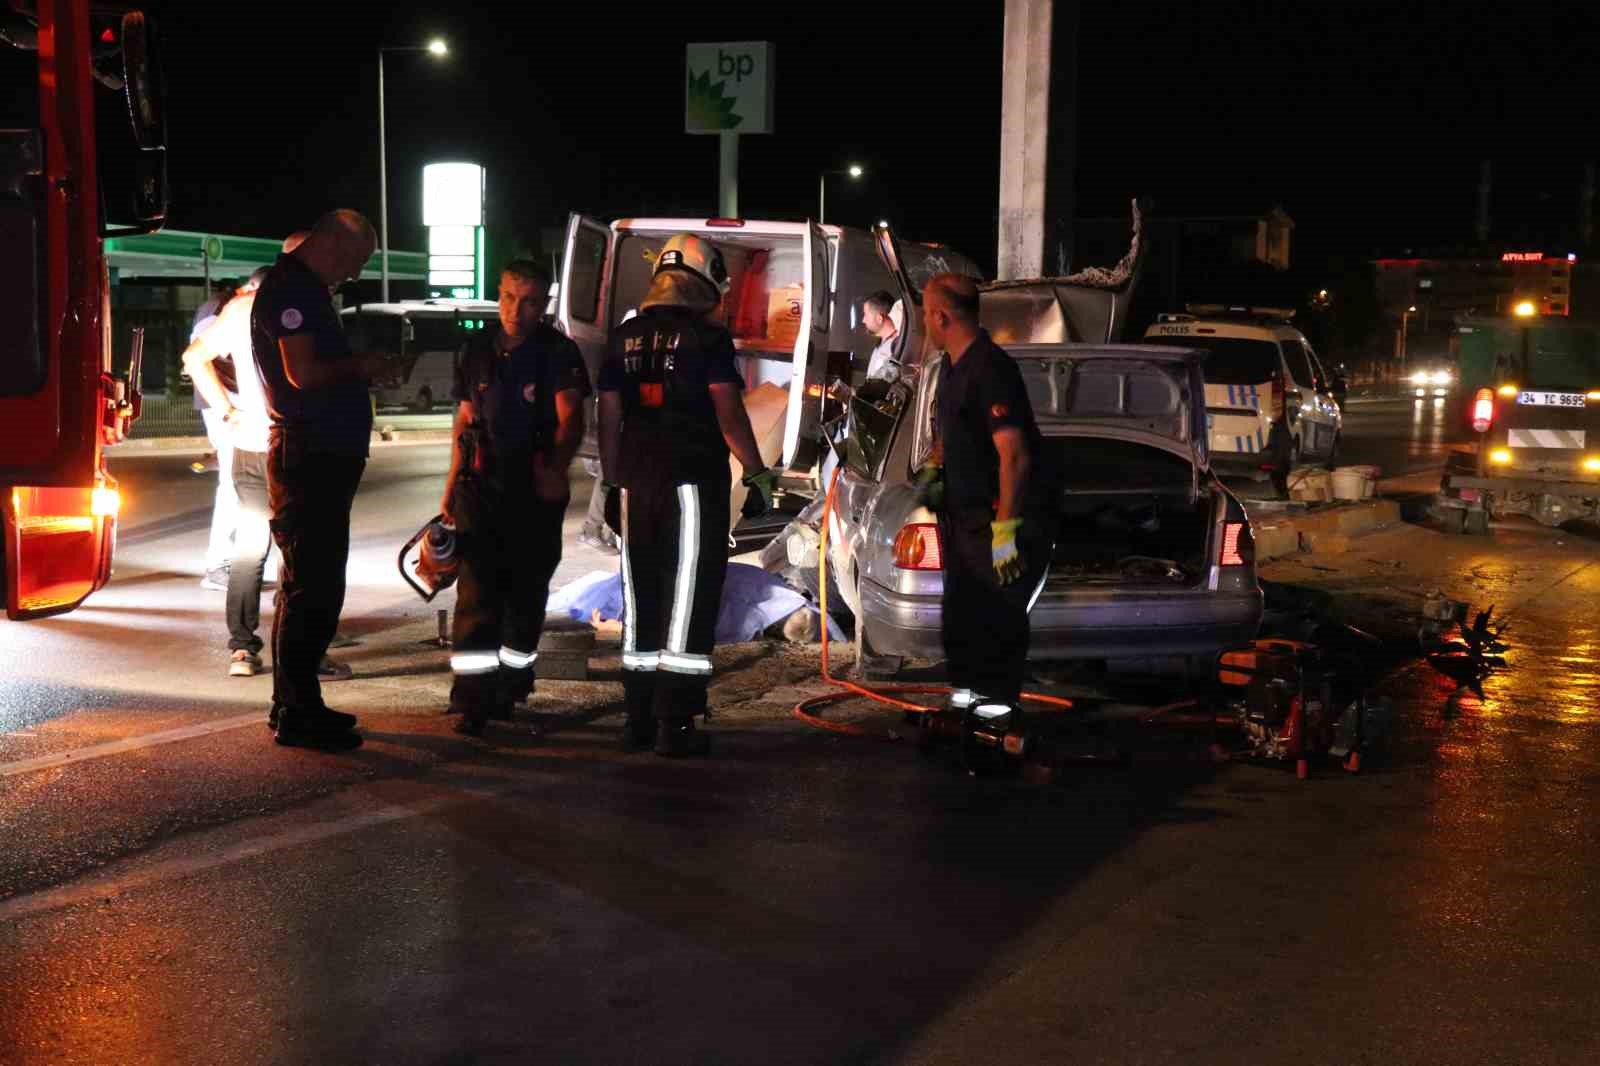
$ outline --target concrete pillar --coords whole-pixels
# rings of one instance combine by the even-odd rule
[[[1051,98],[1053,0],[1005,0],[998,261],[997,279],[1003,280],[1038,276],[1043,272]]]

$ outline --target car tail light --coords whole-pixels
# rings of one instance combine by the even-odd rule
[[[1472,423],[1473,432],[1481,434],[1487,432],[1493,422],[1494,414],[1494,394],[1492,390],[1486,387],[1478,390],[1473,404]]]
[[[894,544],[894,561],[897,569],[920,571],[942,571],[942,544],[937,524],[928,523],[906,524],[897,535]]]
[[[1227,522],[1224,527],[1223,542],[1219,565],[1224,567],[1243,566],[1248,565],[1254,561],[1254,541],[1248,523],[1242,522]]]

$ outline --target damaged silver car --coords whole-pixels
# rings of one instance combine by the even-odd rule
[[[1208,673],[1219,650],[1255,638],[1263,610],[1250,525],[1240,501],[1213,475],[1208,456],[1201,350],[1115,343],[1137,271],[1137,227],[1134,247],[1120,274],[980,285],[980,319],[1021,368],[1040,427],[1062,480],[1049,575],[1031,610],[1030,661],[1181,659]],[[850,430],[840,450],[828,540],[829,610],[853,625],[867,674],[891,674],[905,657],[941,658],[942,547],[936,517],[918,503],[912,480],[931,452],[941,353],[923,349],[919,293],[899,268],[893,235],[882,232],[880,252],[898,278],[908,311],[900,378],[886,389],[850,397]],[[763,553],[763,563],[802,591],[817,594],[824,492]]]

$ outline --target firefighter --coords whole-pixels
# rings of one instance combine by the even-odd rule
[[[552,278],[538,263],[517,258],[502,268],[499,286],[500,331],[492,337],[480,333],[467,343],[457,374],[453,456],[440,511],[456,526],[461,560],[453,632],[451,712],[461,714],[456,731],[480,736],[489,718],[511,719],[513,705],[527,698],[534,686],[534,668],[551,578],[561,558],[562,521],[571,495],[567,470],[584,432],[583,405],[592,388],[577,345],[542,320]]]
[[[668,756],[704,754],[710,738],[695,729],[694,718],[706,712],[714,633],[726,571],[730,517],[730,452],[739,458],[749,492],[742,512],[749,518],[770,508],[777,473],[763,466],[742,394],[730,331],[710,318],[730,284],[721,254],[709,241],[687,234],[671,237],[657,257],[652,284],[637,316],[613,330],[600,374],[600,448],[608,519],[621,537],[624,596],[623,672],[627,714],[625,738],[629,746]]]
[[[945,563],[942,609],[942,634],[952,692],[951,706],[969,717],[974,734],[997,742],[1021,727],[1019,701],[1029,638],[1028,612],[1042,588],[1052,548],[1050,485],[1041,438],[1023,379],[1015,363],[978,324],[978,292],[971,278],[944,273],[931,279],[924,293],[924,326],[929,342],[943,352],[937,398],[934,454],[917,476],[923,501],[938,513]]]
[[[353,354],[332,300],[332,291],[358,276],[377,245],[372,225],[356,211],[340,210],[325,214],[298,248],[279,256],[258,289],[251,312],[252,349],[271,421],[267,470],[271,530],[283,560],[273,628],[273,704],[268,718],[279,744],[348,749],[361,744],[354,716],[329,709],[320,697],[319,667],[336,632],[345,596],[351,510],[368,455],[372,421],[369,383],[385,371],[385,357],[374,353]]]

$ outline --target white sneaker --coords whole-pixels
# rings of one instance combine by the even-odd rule
[[[262,661],[259,655],[244,649],[233,651],[231,656],[228,673],[232,677],[249,677],[256,676],[262,668]]]

